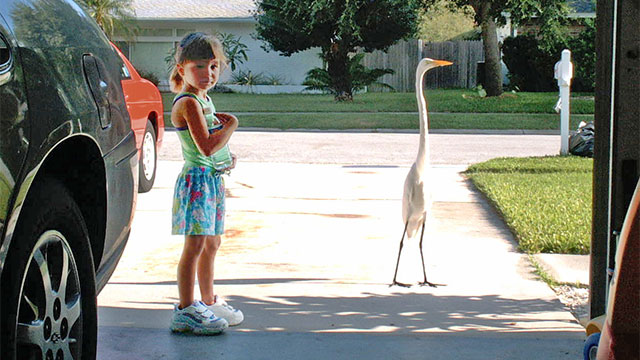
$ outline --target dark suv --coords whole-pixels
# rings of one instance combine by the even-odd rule
[[[136,145],[122,91],[120,73],[123,63],[95,22],[75,3],[69,0],[0,0],[0,358],[5,359],[87,359],[95,358],[97,331],[96,295],[106,283],[121,256],[130,232],[137,191],[138,162]]]

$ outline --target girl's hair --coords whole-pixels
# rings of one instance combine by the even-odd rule
[[[201,32],[195,32],[187,35],[181,40],[176,50],[175,57],[175,63],[172,69],[170,77],[170,86],[172,92],[177,93],[181,91],[183,84],[183,79],[178,71],[177,64],[182,64],[187,61],[193,60],[212,59],[218,59],[222,70],[226,64],[227,60],[221,42],[215,36]]]

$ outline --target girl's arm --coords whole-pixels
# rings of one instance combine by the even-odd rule
[[[189,97],[184,97],[177,102],[174,106],[178,112],[185,120],[195,144],[203,155],[210,156],[222,148],[228,141],[238,125],[238,121],[235,116],[227,114],[222,122],[223,128],[210,134],[207,127],[206,120],[202,112],[201,106],[196,99]]]
[[[214,114],[221,123],[225,123],[231,121],[238,121],[236,117],[233,114],[217,112]]]

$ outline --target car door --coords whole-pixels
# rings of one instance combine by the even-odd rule
[[[0,14],[0,233],[4,234],[9,209],[15,198],[14,190],[23,164],[27,154],[28,142],[28,132],[25,117],[28,106],[25,92],[23,75],[17,49],[17,45]]]

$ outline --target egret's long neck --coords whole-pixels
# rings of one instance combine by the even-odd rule
[[[424,71],[416,75],[416,96],[418,104],[420,120],[420,130],[419,147],[416,162],[418,170],[422,170],[428,166],[429,162],[429,153],[428,130],[428,121],[427,104],[423,92],[423,78],[426,71]]]

